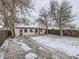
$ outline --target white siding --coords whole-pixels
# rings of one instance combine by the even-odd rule
[[[40,34],[45,34],[45,30],[42,29],[42,31],[40,31]]]
[[[15,28],[15,36],[20,36],[20,29]]]
[[[27,29],[27,32],[23,32],[23,35],[32,35],[36,34],[35,31],[35,29],[32,29],[33,32],[30,32],[30,29]]]
[[[36,34],[35,29],[34,30],[33,28],[31,33],[29,28],[28,30],[27,28],[27,32],[25,32],[25,29],[15,28],[15,36],[20,36],[20,30],[22,30],[23,35],[32,35],[39,34],[39,29],[37,29],[37,33]],[[42,29],[42,32],[40,29],[40,34],[45,34],[45,30]]]

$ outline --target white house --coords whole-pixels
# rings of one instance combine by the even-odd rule
[[[21,25],[16,25],[15,28],[15,36],[20,36],[24,35],[22,36],[27,35],[32,35],[41,34],[45,34],[46,32],[46,28],[44,27],[42,27],[34,25],[27,25],[21,24],[23,25],[19,24]]]

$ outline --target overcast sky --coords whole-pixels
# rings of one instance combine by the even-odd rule
[[[48,7],[49,5],[49,1],[51,0],[33,0],[36,10],[32,13],[35,17],[36,19],[38,16],[38,11],[43,7]],[[71,3],[73,8],[72,7],[73,13],[77,15],[75,18],[75,20],[76,21],[72,22],[78,25],[79,25],[79,0],[66,0],[69,1]],[[58,0],[60,2],[63,0]]]

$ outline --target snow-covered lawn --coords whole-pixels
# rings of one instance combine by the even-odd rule
[[[36,37],[33,36],[29,37],[33,39],[30,40],[33,40],[32,44],[34,41],[37,42],[39,44],[48,46],[57,50],[70,56],[78,57],[79,59],[79,38],[69,37],[62,37],[54,35],[50,35],[46,36],[48,35],[45,35],[41,36],[34,36]],[[17,58],[22,59],[20,58],[25,59],[25,58],[28,59],[32,59],[30,58],[34,59],[38,57],[38,55],[34,53],[32,53],[32,48],[30,48],[27,44],[26,40],[27,42],[28,40],[27,41],[28,38],[24,39],[26,38],[22,39],[24,38],[17,38],[13,39],[7,40],[5,42],[0,49],[0,59],[3,59],[4,57],[4,53],[6,58],[7,56],[10,57],[5,59],[14,58],[15,59],[15,58],[19,59]],[[7,52],[6,54],[6,50],[8,48]],[[8,45],[9,42],[9,47]],[[25,41],[26,43],[24,43]]]
[[[44,36],[32,37],[32,39],[38,42],[43,45],[43,44],[51,47],[52,48],[59,50],[59,51],[68,55],[71,56],[79,57],[79,38],[69,37],[62,37],[54,35],[47,35],[49,36],[45,35]]]

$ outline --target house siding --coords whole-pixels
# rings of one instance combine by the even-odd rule
[[[40,30],[40,29],[36,28],[34,29],[34,28],[15,28],[15,36],[20,36],[20,30],[22,30],[22,33],[24,37],[24,35],[36,35],[36,34],[39,34],[39,31],[40,31],[40,34],[45,34],[45,30],[43,29]],[[27,32],[25,32],[25,29],[27,29]],[[35,31],[37,29],[37,33]],[[32,32],[29,31],[32,30]],[[42,31],[41,31],[42,30]]]
[[[15,29],[15,36],[20,36],[20,29],[16,28]]]

